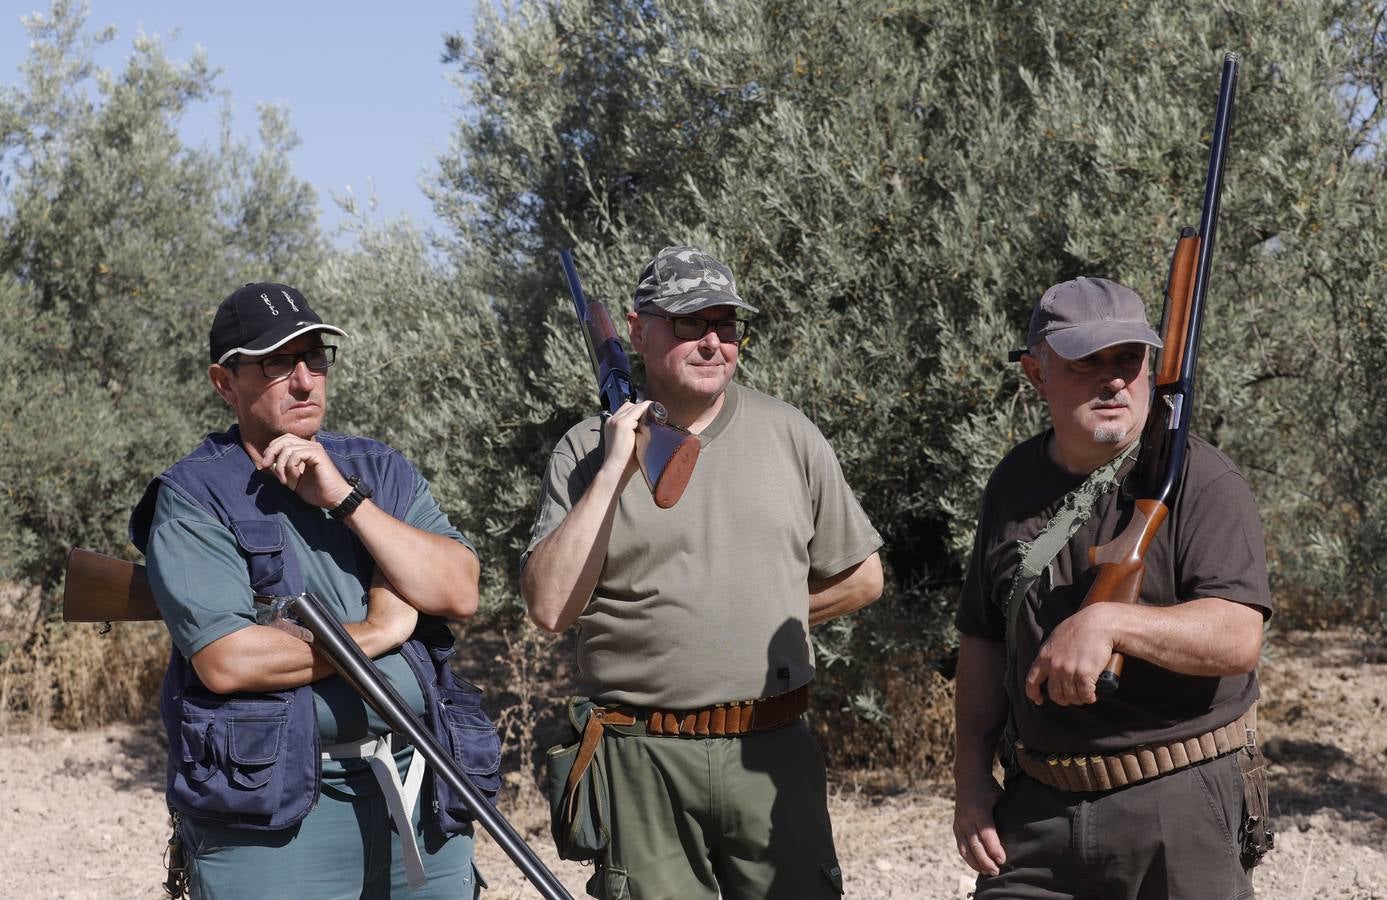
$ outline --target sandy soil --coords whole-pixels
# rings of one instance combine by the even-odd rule
[[[1387,898],[1387,652],[1347,633],[1282,635],[1269,644],[1264,665],[1263,727],[1279,833],[1274,851],[1255,877],[1262,898]],[[162,898],[161,854],[169,832],[162,802],[163,755],[157,723],[77,733],[51,731],[5,737],[0,760],[0,897]],[[888,776],[840,772],[832,788],[830,801],[849,897],[954,900],[966,897],[973,880],[956,856],[950,832],[951,794],[948,784],[930,783],[908,787]],[[552,859],[540,799],[527,787],[503,810],[579,898],[589,869]],[[479,862],[496,898],[537,897],[495,845],[484,839],[479,844]]]

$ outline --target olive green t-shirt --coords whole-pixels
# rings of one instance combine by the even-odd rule
[[[1140,603],[1164,606],[1204,597],[1216,597],[1257,607],[1268,617],[1273,609],[1268,583],[1262,527],[1250,489],[1231,461],[1206,441],[1191,436],[1183,480],[1168,517],[1147,551]],[[1012,710],[1021,740],[1031,749],[1055,753],[1106,752],[1195,736],[1236,719],[1258,696],[1256,672],[1223,678],[1177,674],[1130,656],[1126,660],[1119,691],[1087,706],[1021,703]],[[1066,471],[1051,459],[1045,447],[1051,431],[1020,444],[997,466],[984,492],[973,551],[955,622],[961,633],[1000,642],[1006,641],[1006,605],[1020,556],[1017,541],[1032,541],[1056,513],[1063,497],[1086,479]],[[1096,508],[1029,591],[1021,609],[1014,696],[1024,697],[1024,679],[1041,645],[1058,623],[1077,611],[1096,575],[1088,563],[1088,548],[1110,541],[1129,522],[1132,505],[1119,488],[1100,497]],[[1119,480],[1135,465],[1134,458],[1118,469]]]
[[[809,579],[833,576],[868,558],[882,543],[845,480],[833,451],[816,427],[795,407],[732,383],[718,416],[700,436],[702,448],[686,491],[674,507],[658,509],[642,476],[634,475],[619,498],[606,558],[594,595],[578,620],[578,692],[613,703],[681,709],[779,694],[809,682],[814,666],[807,627]],[[589,486],[601,464],[601,421],[594,416],[571,429],[553,449],[544,479],[530,549],[558,525]]]
[[[147,549],[149,579],[160,611],[176,648],[188,658],[216,640],[256,622],[246,563],[230,531],[209,513],[172,490],[159,489]],[[348,526],[281,487],[288,527],[288,546],[301,562],[305,590],[318,593],[329,612],[345,623],[364,621],[367,613],[366,596],[375,568],[372,558]],[[325,745],[386,733],[390,727],[336,674],[312,683],[320,738]],[[422,477],[416,477],[414,493],[405,521],[414,527],[469,544],[438,506]],[[423,693],[406,660],[395,650],[375,659],[375,663],[415,713],[423,713]]]

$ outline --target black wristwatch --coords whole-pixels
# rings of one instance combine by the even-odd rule
[[[352,491],[336,506],[328,511],[334,519],[344,519],[355,511],[364,500],[372,497],[373,491],[369,484],[363,482],[358,475],[348,476],[347,481],[352,487]]]

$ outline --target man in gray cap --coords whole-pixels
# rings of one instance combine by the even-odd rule
[[[591,717],[606,723],[596,757],[610,802],[611,838],[588,889],[596,896],[616,898],[837,897],[842,888],[827,810],[822,756],[802,717],[814,668],[808,628],[871,603],[883,590],[878,537],[843,477],[834,453],[816,427],[798,410],[732,381],[753,306],[741,298],[726,265],[694,247],[668,247],[641,272],[628,322],[633,348],[644,356],[646,399],[623,407],[604,422],[595,416],[570,429],[553,450],[542,485],[533,537],[523,562],[522,590],[533,621],[554,633],[578,624],[578,696],[569,707],[580,730]],[[642,479],[633,479],[636,425],[651,400],[665,405],[671,423],[699,435],[703,449],[685,492],[673,508],[659,509]]]
[[[1117,487],[1132,466],[1150,403],[1148,353],[1161,345],[1135,292],[1111,281],[1082,277],[1050,287],[1032,312],[1027,349],[1013,354],[1049,410],[1052,428],[1014,448],[996,468],[986,488],[956,621],[961,637],[956,693],[955,834],[961,857],[979,873],[975,897],[1251,897],[1239,841],[1265,789],[1253,744],[1262,624],[1272,611],[1260,521],[1248,486],[1229,459],[1205,441],[1191,436],[1182,487],[1145,557],[1145,575],[1138,604],[1099,603],[1080,609],[1094,576],[1087,551],[1110,540],[1131,517],[1134,501]],[[1127,656],[1119,692],[1100,697],[1094,687],[1113,652]],[[1001,751],[1006,786],[993,777],[994,754]]]

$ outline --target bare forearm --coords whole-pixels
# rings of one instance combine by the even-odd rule
[[[332,666],[309,644],[275,628],[259,625],[250,625],[217,640],[193,655],[190,660],[201,681],[215,693],[260,692],[300,687],[333,674]],[[399,646],[403,641],[370,620],[344,625],[346,631],[368,657],[375,658]]]
[[[994,756],[1006,722],[1007,698],[1003,682],[1006,664],[1006,651],[1003,643],[965,635],[961,639],[955,683],[955,757],[953,770],[955,785],[955,805],[953,829],[961,857],[975,871],[996,876],[1007,857],[992,814],[1002,790],[993,775]]]
[[[954,774],[956,783],[964,783],[991,780],[993,761],[1007,718],[1007,701],[1004,684],[1006,661],[1005,644],[964,634],[961,639],[955,685],[955,749]]]
[[[345,520],[359,537],[379,569],[398,593],[420,612],[453,618],[465,618],[476,612],[479,596],[479,562],[475,554],[455,540],[416,528],[386,513],[368,500]]]
[[[1114,608],[1107,611],[1115,650],[1178,673],[1202,676],[1228,676],[1246,673],[1256,666],[1260,654],[1263,620],[1260,611],[1253,607],[1219,598],[1201,598],[1167,607],[1158,607],[1115,603],[1094,605]]]
[[[543,539],[529,555],[522,573],[521,590],[532,620],[541,627],[552,632],[561,632],[575,622],[590,599],[599,579],[605,559],[612,526],[620,494],[628,476],[604,466],[560,524]]]
[[[883,577],[879,554],[873,553],[865,560],[827,579],[811,579],[809,583],[809,622],[812,626],[855,611],[875,601],[882,595]]]

